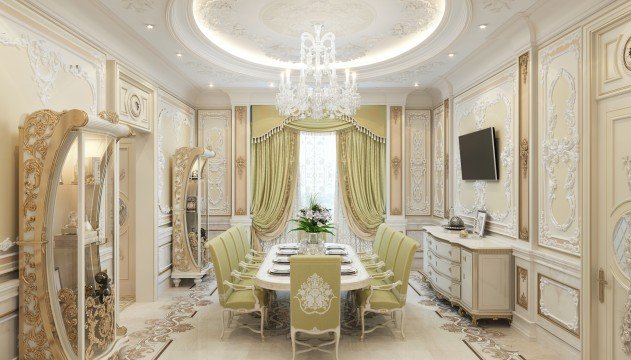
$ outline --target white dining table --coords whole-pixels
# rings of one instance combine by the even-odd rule
[[[290,291],[290,275],[274,275],[269,273],[269,269],[289,269],[290,264],[280,264],[274,263],[274,259],[281,255],[277,254],[280,247],[288,244],[280,244],[271,247],[259,269],[254,279],[257,286],[264,289],[278,291]],[[351,275],[341,275],[341,291],[347,291],[360,289],[366,287],[370,284],[370,276],[366,270],[359,257],[352,247],[344,244],[336,244],[344,248],[351,263],[343,266],[349,266],[356,269],[356,273]]]

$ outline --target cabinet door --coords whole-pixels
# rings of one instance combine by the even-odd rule
[[[477,281],[476,285],[478,290],[477,294],[477,306],[479,310],[495,311],[511,311],[511,296],[512,292],[511,288],[512,272],[510,254],[500,254],[496,255],[486,254],[477,254]]]
[[[461,299],[463,303],[469,307],[473,307],[473,258],[472,253],[466,250],[462,249],[461,252]]]
[[[428,274],[429,274],[428,270],[430,261],[429,260],[429,251],[430,247],[429,244],[430,240],[429,239],[431,235],[428,234],[430,233],[424,232],[423,235],[423,273],[427,275]]]

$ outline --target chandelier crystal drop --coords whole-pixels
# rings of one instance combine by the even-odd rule
[[[323,25],[315,25],[315,36],[307,32],[302,33],[301,37],[300,64],[300,73],[297,85],[291,82],[291,69],[286,70],[280,74],[279,90],[276,96],[277,108],[281,115],[288,117],[321,119],[326,118],[337,118],[345,116],[354,116],[360,105],[360,96],[357,91],[356,72],[351,73],[349,69],[345,69],[345,79],[343,85],[339,85],[335,57],[336,53],[335,46],[335,34],[328,32],[322,35]]]

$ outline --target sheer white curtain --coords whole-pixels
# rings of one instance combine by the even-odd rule
[[[315,195],[321,205],[331,209],[335,227],[334,236],[328,235],[327,241],[347,244],[352,246],[357,250],[369,250],[373,244],[354,235],[350,229],[344,216],[342,201],[339,195],[339,185],[337,169],[337,148],[335,132],[316,133],[308,132],[300,132],[299,172],[296,191],[292,210],[295,218],[299,209],[308,205],[311,196]],[[282,235],[271,241],[267,241],[262,244],[264,250],[268,250],[271,246],[280,243],[297,241],[298,232],[290,232],[296,225],[291,221]]]

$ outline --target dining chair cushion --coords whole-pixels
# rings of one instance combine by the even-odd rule
[[[253,296],[253,291],[258,300],[260,305],[263,305],[267,303],[266,294],[263,290],[257,289],[255,290],[248,290],[232,291],[226,300],[224,307],[232,309],[251,309],[255,307],[255,300]],[[246,285],[245,283],[243,284],[240,283],[240,285]]]
[[[393,291],[389,290],[372,290],[372,295],[369,300],[372,309],[380,309],[389,310],[403,307],[398,298]],[[365,289],[358,292],[358,304],[366,304],[366,302],[371,293],[371,289]]]

